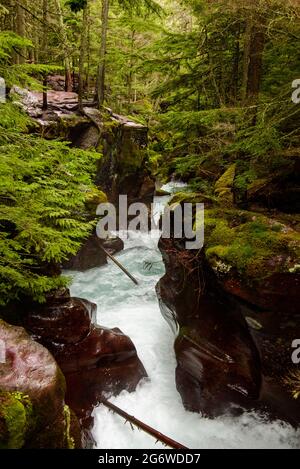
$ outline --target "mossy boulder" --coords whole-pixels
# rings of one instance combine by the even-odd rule
[[[216,199],[214,198],[201,193],[195,192],[187,192],[182,191],[178,192],[171,198],[169,202],[169,207],[174,208],[179,204],[189,203],[194,204],[199,203],[203,203],[207,206],[209,206],[214,202],[216,202]]]
[[[272,217],[262,213],[221,206],[216,199],[199,193],[179,192],[170,200],[169,205],[171,209],[175,209],[178,204],[190,203],[194,204],[199,203],[204,203],[204,250],[206,259],[219,278],[224,278],[227,274],[234,275],[250,287],[259,282],[276,274],[282,274],[292,280],[292,276],[298,276],[300,272],[299,258],[300,254],[300,232],[299,227],[300,217],[282,214]],[[198,217],[195,211],[194,230],[202,221],[202,212]]]
[[[217,181],[215,185],[214,191],[216,196],[222,204],[229,207],[233,205],[234,199],[233,189],[235,176],[236,172],[236,164],[232,164],[225,172]]]
[[[95,217],[97,208],[99,204],[105,203],[109,202],[106,194],[102,191],[100,187],[95,187],[88,192],[86,194],[86,207],[88,211],[91,216]]]
[[[48,350],[30,338],[23,328],[12,326],[0,319],[0,336],[1,346],[4,350],[2,363],[0,365],[0,448],[67,448],[75,446],[75,440],[70,432],[70,423],[67,418],[64,399],[65,393],[65,379],[53,357]],[[76,445],[80,448],[80,441],[76,437]],[[69,445],[72,440],[74,445]]]
[[[249,279],[262,279],[274,273],[295,273],[298,269],[298,261],[300,253],[300,233],[281,222],[275,219],[269,218],[261,214],[239,210],[230,210],[210,209],[205,211],[205,237],[206,257],[214,269],[218,273],[218,263],[223,263],[227,269],[235,269],[240,275],[244,275]]]
[[[234,209],[209,208],[205,212],[205,258],[226,290],[233,294],[262,308],[280,310],[288,300],[292,311],[296,309],[297,299],[296,298],[300,280],[299,259],[300,249],[300,233],[283,219],[275,219],[262,214]]]

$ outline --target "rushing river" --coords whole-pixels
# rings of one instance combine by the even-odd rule
[[[125,249],[117,256],[120,261],[139,281],[139,286],[135,286],[113,263],[82,273],[75,273],[71,293],[75,296],[86,298],[98,304],[98,324],[109,327],[118,327],[133,340],[139,356],[147,371],[149,379],[142,381],[134,393],[125,392],[109,400],[125,411],[186,446],[193,449],[210,448],[291,448],[300,447],[300,434],[289,426],[281,422],[271,422],[253,413],[247,413],[239,417],[224,416],[213,420],[202,417],[198,414],[185,411],[175,385],[175,372],[176,362],[173,347],[174,335],[160,313],[155,291],[155,285],[164,272],[164,268],[157,244],[159,232],[150,234],[142,234],[132,233],[125,243]],[[130,424],[124,424],[124,420],[101,405],[94,410],[95,425],[93,432],[98,448],[105,449],[124,448],[164,448],[162,444],[138,429],[132,430]],[[156,213],[160,212],[169,197],[160,197],[155,200]],[[164,186],[168,189],[173,186]]]

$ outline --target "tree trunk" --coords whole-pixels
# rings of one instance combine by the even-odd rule
[[[34,61],[35,63],[39,63],[40,47],[40,33],[39,35],[40,29],[36,29],[35,31],[34,29],[34,42],[33,40],[34,46],[33,51],[34,57]]]
[[[87,64],[85,78],[86,88],[89,95],[90,83],[90,75],[91,55],[91,24],[90,11],[88,8],[87,32]]]
[[[247,101],[252,103],[256,103],[259,94],[262,75],[263,67],[263,55],[265,44],[265,25],[262,20],[259,24],[255,24],[252,29],[251,39],[250,44],[250,50],[248,70],[247,93]]]
[[[242,100],[244,106],[246,104],[247,96],[247,92],[248,74],[250,59],[250,50],[251,36],[253,25],[253,21],[251,17],[247,20],[246,24],[246,28],[244,36],[244,47],[243,66],[243,70],[242,91]]]
[[[131,32],[130,53],[129,67],[128,80],[128,112],[131,112],[131,105],[133,98],[133,76],[134,78],[133,71],[133,67],[134,63],[133,62],[133,58],[135,42],[135,32],[133,29]]]
[[[16,8],[16,33],[20,36],[24,38],[26,37],[25,18],[25,11],[19,3],[17,3]],[[24,64],[25,62],[26,49],[22,47],[19,51],[19,54],[16,54],[16,63],[19,64]]]
[[[243,82],[243,103],[249,105],[256,103],[259,94],[263,68],[263,55],[265,44],[265,22],[261,15],[256,15],[248,21],[245,34],[244,61]]]
[[[101,109],[103,106],[105,98],[105,64],[106,48],[107,38],[108,24],[109,4],[109,0],[103,0],[102,7],[102,24],[101,39],[100,56],[100,60],[98,70],[97,80],[96,87],[96,100],[98,108]]]
[[[43,0],[43,5],[42,3],[43,11],[43,32],[42,49],[42,53],[46,60],[45,63],[47,63],[48,57],[47,58],[48,52],[48,0]],[[47,74],[45,74],[43,80],[43,105],[41,109],[46,110],[48,106],[47,93]]]
[[[78,91],[79,109],[82,113],[83,106],[82,101],[83,101],[84,81],[84,68],[85,54],[87,46],[87,40],[88,18],[88,6],[86,2],[83,11],[82,25],[81,36],[80,48],[79,67],[79,78]]]
[[[65,71],[65,91],[71,92],[73,88],[72,82],[72,78],[70,60],[69,56],[70,52],[70,48],[66,28],[63,19],[63,14],[61,5],[60,0],[56,0],[56,4],[57,8],[59,22],[60,34],[62,45],[64,61]]]
[[[233,61],[232,66],[232,79],[230,87],[230,91],[231,103],[236,104],[238,96],[239,84],[240,59],[240,25],[238,25],[238,26],[235,39],[235,44]]]

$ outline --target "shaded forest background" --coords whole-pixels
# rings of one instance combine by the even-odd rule
[[[35,77],[40,82],[47,73],[65,73],[65,90],[79,92],[79,99],[95,99],[100,107],[105,105],[117,112],[132,115],[144,123],[148,123],[160,144],[153,147],[161,164],[171,159],[176,172],[183,176],[196,175],[200,160],[209,158],[211,152],[221,158],[227,153],[242,151],[254,156],[270,155],[274,151],[297,144],[298,136],[299,108],[291,100],[293,81],[299,77],[300,6],[298,0],[205,1],[197,0],[174,1],[134,0],[67,0],[40,0],[33,6],[25,0],[1,2],[1,74],[10,86],[17,83],[33,86]]]
[[[299,210],[298,203],[297,172],[299,168],[300,106],[292,101],[292,83],[300,77],[300,5],[298,0],[159,0],[66,0],[38,0],[33,4],[27,0],[0,0],[0,75],[5,79],[8,93],[13,85],[44,91],[45,101],[49,75],[64,75],[65,91],[78,92],[80,109],[88,102],[94,102],[99,109],[110,108],[148,126],[150,130],[148,163],[153,175],[163,181],[175,176],[188,182],[190,191],[200,192],[213,199],[220,198],[225,207],[233,203],[248,209],[253,201],[270,209],[293,213]],[[13,104],[11,96],[0,109],[1,189],[1,294],[3,303],[24,293],[41,300],[45,292],[62,284],[61,277],[49,279],[44,272],[49,263],[61,261],[74,253],[91,228],[85,221],[83,214],[86,195],[93,187],[92,179],[95,154],[70,148],[66,143],[46,140],[32,134],[32,122]],[[216,183],[223,174],[223,183],[216,188]],[[76,175],[70,184],[70,174]]]

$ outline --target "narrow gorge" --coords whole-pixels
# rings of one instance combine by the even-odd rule
[[[300,133],[299,64],[296,58],[300,27],[299,2],[282,0],[243,2],[176,0],[129,2],[44,0],[35,12],[22,0],[15,11],[10,1],[0,6],[0,449],[92,449],[101,450],[300,449],[300,292],[299,143]]]

